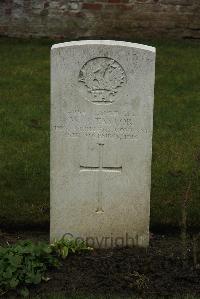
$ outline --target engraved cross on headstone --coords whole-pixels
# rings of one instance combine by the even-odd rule
[[[101,213],[105,211],[103,210],[102,205],[102,198],[103,194],[102,190],[103,180],[103,172],[114,172],[121,173],[122,169],[122,165],[121,167],[107,167],[103,166],[103,148],[104,144],[102,143],[98,143],[99,147],[99,157],[98,166],[94,167],[88,166],[84,166],[80,165],[80,172],[86,172],[90,171],[94,172],[98,172],[98,186],[97,197],[98,203],[96,211],[97,213]]]

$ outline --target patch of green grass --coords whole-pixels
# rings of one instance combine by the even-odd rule
[[[18,224],[37,225],[48,225],[49,221],[49,142],[50,78],[49,74],[50,64],[49,54],[51,42],[43,40],[25,40],[0,38],[0,136],[1,140],[0,147],[0,225],[14,225]],[[147,43],[157,47],[155,102],[154,121],[152,179],[151,206],[151,226],[158,227],[166,225],[178,226],[181,218],[181,201],[191,180],[190,200],[188,212],[189,220],[189,225],[199,227],[200,203],[200,104],[200,44],[189,41],[152,42]]]
[[[189,196],[190,200],[188,207],[189,225],[199,227],[200,205],[200,103],[200,90],[199,86],[200,78],[200,44],[188,42],[171,42],[167,43],[159,43],[157,47],[157,54],[155,98],[154,121],[153,154],[152,172],[151,215],[152,225],[159,226],[160,224],[176,226],[180,222],[181,214],[181,202],[191,180],[191,188]]]
[[[12,39],[6,39],[2,38],[0,42],[0,131],[1,140],[0,147],[0,198],[0,224],[47,224],[49,220],[49,112],[49,90],[50,86],[49,69],[49,45],[38,41],[31,42]]]

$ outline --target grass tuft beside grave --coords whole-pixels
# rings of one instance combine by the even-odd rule
[[[0,147],[0,225],[17,227],[15,225],[38,226],[48,226],[49,222],[49,154],[50,74],[50,46],[55,42],[46,40],[24,40],[8,38],[0,38],[0,136],[1,140]],[[151,227],[158,228],[165,226],[178,227],[181,221],[181,206],[187,192],[188,204],[187,212],[189,227],[199,227],[200,200],[199,202],[200,186],[200,106],[199,104],[200,92],[199,84],[200,80],[200,44],[192,41],[139,41],[157,47],[156,79],[154,121],[151,202]]]

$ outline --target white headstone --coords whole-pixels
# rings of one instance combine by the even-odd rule
[[[152,141],[154,88],[155,48],[143,45],[118,41],[90,40],[84,41],[69,42],[53,45],[51,52],[51,210],[51,239],[59,239],[65,234],[71,235],[75,238],[80,237],[87,241],[93,247],[130,246],[134,245],[147,246],[149,241],[150,188]]]

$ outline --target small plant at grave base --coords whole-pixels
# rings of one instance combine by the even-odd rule
[[[51,247],[56,254],[63,259],[65,259],[68,255],[70,253],[74,253],[82,251],[86,251],[93,250],[93,248],[87,246],[85,242],[81,240],[79,240],[69,239],[64,236],[58,241],[55,241],[52,245],[51,243]]]
[[[47,282],[49,278],[45,274],[48,268],[52,266],[57,268],[59,265],[59,261],[57,257],[53,256],[52,250],[48,244],[41,242],[35,244],[30,241],[22,241],[24,242],[19,242],[13,245],[9,245],[6,247],[0,247],[0,295],[5,294],[7,291],[12,290],[17,288],[19,292],[22,296],[28,296],[29,292],[27,286],[33,284],[39,284],[42,280]]]
[[[43,242],[39,242],[35,244],[31,241],[27,241],[19,242],[13,245],[9,245],[5,247],[0,247],[0,296],[11,290],[17,290],[17,293],[24,297],[29,296],[29,291],[28,287],[35,284],[36,285],[44,281],[48,281],[50,278],[46,274],[47,270],[52,267],[57,267],[61,266],[59,259],[59,257],[66,258],[69,253],[72,252],[74,253],[83,250],[90,250],[90,248],[86,246],[84,242],[78,242],[74,240],[69,240],[62,238],[61,240],[54,243],[50,245]]]

